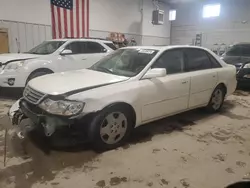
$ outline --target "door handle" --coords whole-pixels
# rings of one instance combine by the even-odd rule
[[[84,58],[81,60],[86,60],[88,58]]]
[[[215,76],[217,75],[213,75],[213,78],[217,77]]]
[[[188,83],[188,81],[183,81],[182,84],[184,84]]]

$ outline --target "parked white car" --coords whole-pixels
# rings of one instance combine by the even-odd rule
[[[12,53],[8,54],[0,54],[0,87],[23,87],[32,79],[39,76],[52,73],[87,68],[94,64],[103,57],[114,50],[116,48],[111,41],[104,40],[98,39],[93,39],[90,38],[86,39],[59,39],[46,41],[32,49],[29,52],[17,54]]]
[[[206,107],[210,112],[215,112],[219,111],[224,101],[224,98],[234,92],[236,87],[236,68],[223,62],[219,57],[209,50],[201,47],[185,46],[168,46],[166,47],[129,47],[120,49],[110,54],[88,69],[53,74],[40,77],[30,81],[26,87],[23,98],[16,102],[11,108],[9,113],[13,123],[22,130],[21,131],[37,127],[41,127],[46,136],[53,136],[54,133],[62,128],[70,128],[86,134],[86,139],[92,142],[95,148],[103,150],[115,148],[121,145],[128,137],[133,128],[149,122],[192,109],[202,107]],[[22,124],[24,118],[29,118],[33,123],[30,125]],[[24,132],[18,132],[22,136]]]

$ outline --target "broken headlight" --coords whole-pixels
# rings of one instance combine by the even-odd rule
[[[61,100],[55,101],[50,99],[46,99],[38,106],[49,113],[57,115],[69,116],[76,115],[81,112],[84,106],[84,103],[76,101],[71,101]]]

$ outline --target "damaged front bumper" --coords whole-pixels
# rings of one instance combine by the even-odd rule
[[[14,126],[17,134],[20,139],[24,138],[27,134],[29,132],[35,129],[37,129],[42,130],[42,131],[45,136],[49,137],[58,129],[64,127],[68,127],[73,124],[75,123],[75,119],[71,119],[66,117],[59,116],[48,114],[44,111],[35,105],[29,103],[23,99],[19,99],[10,109],[8,113],[12,123]]]

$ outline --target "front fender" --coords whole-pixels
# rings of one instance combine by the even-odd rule
[[[118,103],[125,103],[129,105],[133,108],[136,115],[136,126],[140,124],[141,122],[141,101],[139,95],[140,97],[140,85],[135,83],[136,82],[124,82],[124,85],[123,83],[119,83],[98,88],[91,90],[85,91],[68,97],[69,100],[73,100],[85,102],[85,106],[82,113],[85,114],[91,113],[103,110],[106,107],[113,104]]]
[[[45,69],[49,69],[54,72],[56,72],[56,67],[53,62],[53,60],[49,60],[37,59],[33,59],[35,60],[31,60],[27,62],[26,62],[25,66],[23,68],[25,71],[30,73],[38,69],[45,68]]]

